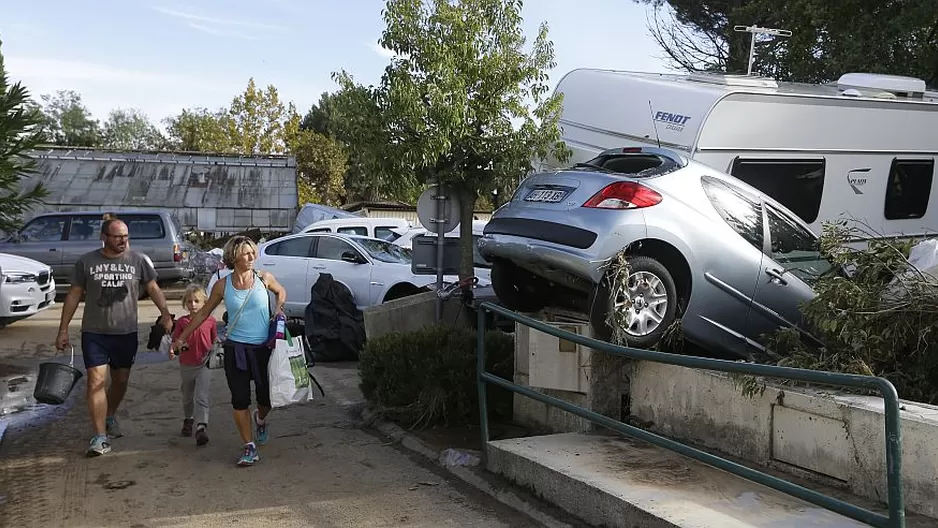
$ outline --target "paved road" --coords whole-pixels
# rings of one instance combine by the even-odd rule
[[[271,440],[260,449],[261,461],[252,468],[237,468],[234,463],[241,447],[231,417],[223,373],[213,371],[211,443],[198,449],[191,438],[180,438],[181,416],[177,366],[153,353],[140,353],[120,417],[127,436],[114,440],[111,454],[90,460],[82,455],[90,434],[83,391],[76,389],[70,403],[51,412],[18,414],[9,428],[0,445],[0,526],[32,527],[133,526],[445,526],[534,526],[529,519],[456,482],[450,482],[439,469],[358,428],[337,404],[325,399],[271,414]],[[45,343],[52,338],[58,318],[50,312],[26,325],[27,320],[0,331],[0,362],[25,364],[24,354],[39,358],[52,354]],[[147,328],[157,313],[142,303],[141,318]]]

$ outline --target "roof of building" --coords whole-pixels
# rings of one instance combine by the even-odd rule
[[[74,206],[161,206],[203,208],[262,209],[294,209],[297,205],[295,157],[289,156],[247,156],[182,152],[126,151],[61,147],[39,148],[28,155],[38,161],[37,173],[22,180],[24,188],[41,181],[51,194],[46,200],[51,205]]]

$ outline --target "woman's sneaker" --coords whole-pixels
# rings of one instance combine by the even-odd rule
[[[94,436],[91,440],[86,452],[87,457],[95,457],[109,453],[111,449],[110,444],[106,436]]]
[[[237,463],[238,466],[250,466],[259,461],[259,456],[256,447],[253,443],[250,443],[245,445],[243,453],[239,459]]]
[[[116,417],[106,417],[106,432],[109,439],[113,439],[122,437],[124,433],[123,432],[116,418]]]
[[[268,426],[266,423],[262,424],[258,424],[258,415],[256,409],[253,414],[253,418],[255,427],[255,432],[254,437],[256,442],[262,445],[266,443],[268,439]]]
[[[196,442],[197,446],[202,446],[208,443],[209,439],[205,429],[206,429],[205,424],[199,424],[196,430],[195,435]]]

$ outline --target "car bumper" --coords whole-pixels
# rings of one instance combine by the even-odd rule
[[[483,235],[479,242],[480,250],[487,259],[505,259],[524,267],[536,266],[558,269],[597,283],[602,276],[603,268],[608,260],[586,250],[580,250],[563,245],[540,241],[518,236],[495,234]]]
[[[56,286],[54,279],[50,278],[47,284],[40,286],[37,282],[21,283],[5,283],[0,286],[0,317],[23,317],[33,315],[55,304]]]
[[[194,270],[190,267],[177,267],[165,267],[156,269],[159,281],[178,281],[192,278],[194,275]]]

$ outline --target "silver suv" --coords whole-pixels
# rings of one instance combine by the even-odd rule
[[[69,284],[75,262],[80,255],[102,247],[100,228],[104,212],[95,211],[45,213],[38,215],[25,224],[23,228],[0,243],[0,252],[10,253],[40,261],[52,267],[55,280],[58,285]],[[184,248],[180,226],[170,212],[161,210],[136,211],[115,211],[116,216],[127,224],[130,237],[131,248],[148,256],[158,273],[158,280],[162,285],[190,278],[192,271]]]
[[[480,254],[493,262],[492,283],[499,300],[508,308],[530,313],[570,298],[588,315],[596,337],[608,340],[612,332],[606,320],[610,310],[620,310],[628,345],[646,348],[656,344],[676,318],[680,317],[686,339],[722,356],[752,358],[754,352],[765,352],[765,335],[782,326],[796,326],[810,342],[818,342],[801,327],[800,303],[813,298],[812,282],[832,267],[818,252],[818,239],[796,215],[765,194],[735,178],[666,149],[629,147],[605,151],[594,159],[567,169],[528,176],[508,202],[493,214],[480,241]],[[627,281],[609,281],[609,263],[622,253],[628,259],[631,273]]]

